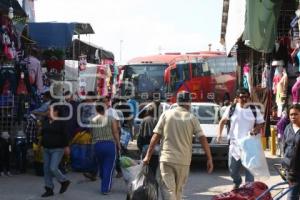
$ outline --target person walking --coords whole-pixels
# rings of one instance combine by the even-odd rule
[[[248,101],[250,96],[248,90],[242,88],[237,91],[237,102],[228,107],[225,111],[222,118],[219,123],[217,141],[220,142],[222,135],[224,126],[230,121],[230,127],[228,127],[229,131],[228,132],[230,141],[229,150],[228,160],[228,164],[230,175],[233,180],[234,185],[233,187],[234,189],[239,188],[242,182],[242,179],[240,174],[240,170],[242,166],[241,159],[241,152],[239,144],[239,141],[248,136],[249,134],[254,135],[258,134],[264,125],[264,120],[262,115],[260,111],[253,105],[249,105]],[[245,168],[245,182],[254,182],[254,176]]]
[[[283,167],[287,170],[287,179],[289,183],[290,187],[293,187],[289,193],[288,196],[288,200],[299,200],[300,192],[300,159],[299,161],[300,155],[300,104],[295,104],[290,107],[288,113],[290,120],[291,123],[285,128],[284,135],[284,154],[282,162]]]
[[[139,131],[139,134],[137,140],[137,145],[141,153],[142,158],[143,157],[145,156],[153,134],[153,131],[157,122],[158,121],[154,119],[154,108],[151,106],[149,106],[146,110],[145,116],[142,120]],[[155,150],[149,162],[149,166],[154,175],[156,172],[159,162],[159,145],[157,145]]]
[[[105,114],[106,110],[106,106],[99,101],[96,106],[97,115],[92,119],[92,143],[94,146],[94,151],[97,161],[97,165],[99,172],[101,180],[101,193],[106,196],[110,191],[111,187],[113,174],[117,155],[117,152],[120,148],[120,142],[117,122],[114,118],[110,116]]]
[[[70,151],[68,145],[68,133],[64,121],[57,119],[63,116],[63,109],[58,105],[54,105],[59,101],[52,101],[49,108],[49,119],[43,123],[42,130],[42,145],[44,149],[43,157],[44,167],[44,174],[45,188],[46,192],[41,196],[43,197],[54,196],[53,188],[54,190],[53,175],[57,179],[61,186],[59,193],[64,193],[67,189],[71,182],[67,178],[59,169],[59,165],[65,152],[67,155]]]
[[[193,135],[200,138],[200,142],[207,156],[207,169],[210,174],[213,170],[213,162],[211,152],[206,138],[202,130],[198,119],[190,112],[191,96],[189,92],[183,91],[177,94],[177,101],[178,107],[164,112],[160,117],[158,122],[153,131],[153,135],[148,149],[146,155],[143,160],[144,164],[149,164],[152,155],[156,145],[160,140],[161,142],[160,168],[162,196],[164,200],[180,200],[182,195],[182,191],[188,177],[192,153],[192,145]]]

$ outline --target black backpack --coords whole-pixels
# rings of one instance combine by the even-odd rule
[[[230,127],[230,119],[231,117],[234,113],[236,107],[236,103],[235,103],[231,105],[229,111],[229,116],[227,122],[227,133],[229,133]],[[257,115],[256,111],[256,107],[257,106],[253,105],[250,104],[249,106],[252,112],[254,117],[255,117],[255,122],[256,120]]]

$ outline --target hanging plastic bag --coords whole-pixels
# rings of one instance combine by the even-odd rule
[[[121,134],[120,141],[121,145],[126,149],[127,149],[127,147],[131,138],[131,134],[127,131],[122,128],[121,130]]]
[[[136,178],[136,179],[131,182],[127,196],[127,200],[142,200],[140,199],[147,200],[158,200],[158,184],[155,178],[148,165],[143,165],[143,166],[141,170],[138,174]]]
[[[251,174],[256,177],[261,177],[268,178],[271,176],[270,175],[267,163],[261,142],[261,137],[259,133],[258,135],[252,136],[254,135],[250,135],[241,140],[240,145],[242,154],[241,155],[241,161],[243,166],[250,171]]]
[[[141,170],[143,166],[143,164],[142,164],[137,161],[125,156],[121,156],[119,160],[120,160],[120,166],[122,171],[123,177],[126,183],[131,183],[137,176]]]

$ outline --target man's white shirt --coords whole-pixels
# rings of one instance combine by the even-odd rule
[[[241,156],[241,151],[239,145],[239,140],[240,140],[245,137],[248,136],[249,132],[253,129],[255,124],[259,124],[264,123],[264,119],[259,109],[256,108],[256,119],[250,107],[249,106],[246,108],[242,108],[239,103],[237,103],[234,112],[230,118],[231,118],[230,130],[229,131],[228,136],[230,140],[229,154],[233,156],[236,160],[239,160]],[[230,105],[225,111],[222,117],[228,120],[229,120]]]

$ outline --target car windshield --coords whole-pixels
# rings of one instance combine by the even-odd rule
[[[195,114],[202,124],[217,124],[218,122],[218,110],[217,106],[207,105],[192,105],[192,109],[191,109],[194,114]]]

